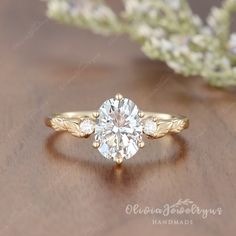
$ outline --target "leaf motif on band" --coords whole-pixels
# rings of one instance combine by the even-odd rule
[[[51,122],[52,127],[57,131],[66,131],[66,130],[72,134],[76,136],[80,136],[79,125],[79,120],[71,119],[65,119],[61,117],[56,117],[52,119]]]
[[[172,122],[170,121],[171,122],[163,121],[158,121],[157,124],[157,131],[155,136],[157,137],[161,137],[167,134],[170,130],[172,126]]]
[[[65,123],[66,130],[72,134],[73,135],[79,137],[81,136],[79,124],[79,120],[77,119],[78,120],[68,119],[70,120],[65,120],[64,125]]]
[[[175,118],[177,119],[162,120],[160,119],[156,121],[156,130],[154,130],[154,125],[151,126],[153,134],[149,130],[146,131],[144,127],[144,133],[145,131],[148,136],[149,134],[149,137],[158,138],[162,137],[169,133],[178,133],[184,129],[188,126],[188,120],[186,119],[179,119]],[[153,118],[148,118],[146,121],[152,122]],[[149,122],[145,123],[147,124]]]
[[[63,118],[59,117],[54,117],[56,118],[51,119],[51,121],[50,121],[52,126],[56,131],[60,131],[67,130],[66,126],[65,125],[65,120]]]
[[[92,133],[87,133],[82,130],[80,126],[81,122],[86,121],[84,120],[88,119],[87,117],[83,117],[75,119],[70,118],[66,118],[57,116],[57,117],[52,118],[50,122],[51,122],[52,129],[53,128],[57,131],[67,131],[73,135],[77,137],[87,137]],[[88,125],[94,126],[93,125],[95,124],[91,123],[86,125]],[[92,120],[91,122],[93,122]]]
[[[186,125],[186,121],[184,120],[173,120],[172,123],[171,130],[169,131],[176,133],[177,133],[184,129],[185,125]]]

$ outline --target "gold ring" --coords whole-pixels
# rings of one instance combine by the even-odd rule
[[[160,138],[170,133],[178,133],[189,127],[189,120],[185,116],[151,112],[144,112],[139,110],[137,106],[132,100],[125,98],[119,93],[115,97],[107,100],[102,104],[98,111],[88,111],[57,113],[46,119],[46,124],[50,127],[57,131],[66,131],[79,138],[86,138],[93,134],[94,134],[94,138],[93,147],[97,148],[102,155],[106,158],[114,161],[119,164],[124,160],[133,157],[139,149],[144,147],[143,134],[150,138],[155,139]]]

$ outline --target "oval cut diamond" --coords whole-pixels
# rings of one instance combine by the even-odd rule
[[[103,103],[99,110],[99,117],[97,118],[95,130],[95,139],[100,144],[98,149],[101,154],[105,157],[109,159],[113,159],[115,161],[119,160],[128,159],[135,155],[139,148],[138,144],[142,139],[142,127],[140,121],[139,115],[139,110],[137,106],[130,100],[126,98],[119,99],[111,98]]]

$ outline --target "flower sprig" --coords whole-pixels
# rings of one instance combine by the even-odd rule
[[[220,87],[236,86],[236,33],[231,34],[230,30],[231,26],[231,16],[236,10],[236,0],[225,0],[221,7],[213,7],[210,12],[207,18],[207,24],[203,22],[200,17],[192,12],[187,0],[124,0],[124,10],[117,15],[103,0],[49,0],[47,13],[50,18],[57,20],[61,22],[89,29],[97,33],[105,35],[127,33],[133,39],[140,43],[143,51],[149,58],[164,61],[176,72],[188,76],[202,76],[209,84]]]

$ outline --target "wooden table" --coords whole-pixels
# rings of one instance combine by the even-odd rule
[[[233,89],[226,91],[210,88],[199,78],[185,78],[175,74],[163,64],[148,60],[140,51],[139,46],[122,36],[104,38],[91,33],[55,23],[45,17],[45,2],[25,0],[2,0],[0,7],[0,97],[1,101],[0,112],[0,230],[0,236],[51,235],[63,236],[104,235],[213,235],[235,235],[236,211],[235,201],[236,197],[236,147],[235,143],[236,123],[236,95]],[[191,124],[189,129],[183,132],[180,136],[163,138],[157,141],[147,141],[144,149],[138,152],[136,157],[125,163],[119,168],[102,158],[98,152],[91,147],[92,139],[80,140],[66,134],[55,134],[44,125],[44,117],[52,112],[91,109],[95,109],[107,98],[113,96],[117,91],[133,99],[142,109],[172,113],[179,113],[189,116]],[[159,208],[166,204],[175,204],[180,199],[189,199],[202,208],[222,208],[223,214],[203,219],[197,215],[167,217],[167,219],[191,219],[193,224],[177,225],[153,224],[153,219],[163,219],[157,215],[128,215],[125,211],[127,204],[138,204],[143,207],[147,206]],[[195,1],[196,12],[206,13],[205,3]],[[210,6],[214,1],[206,2]]]

